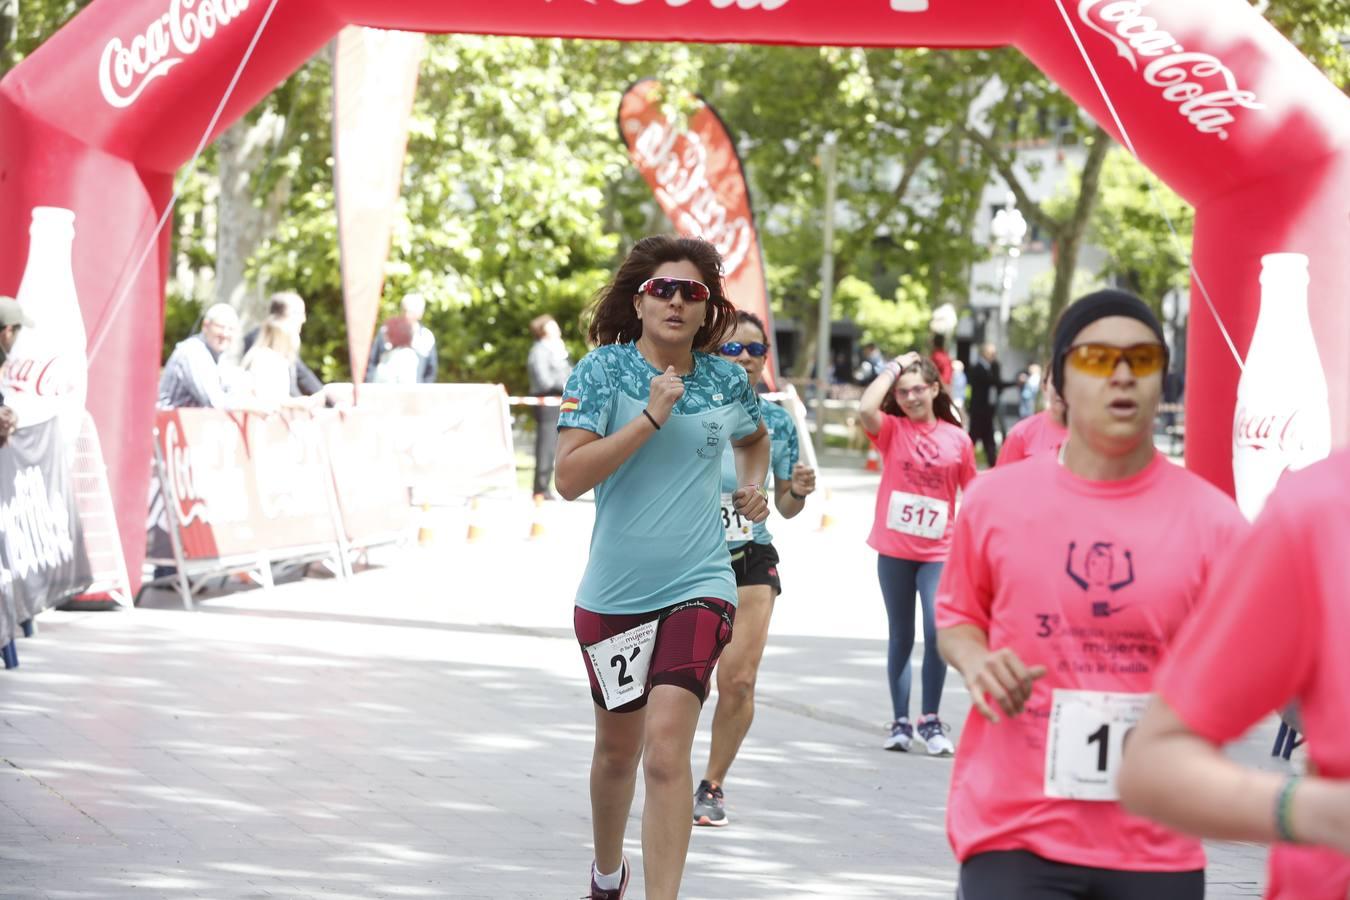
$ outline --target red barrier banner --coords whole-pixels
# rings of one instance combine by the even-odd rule
[[[760,316],[765,325],[770,342],[774,333],[762,258],[748,188],[741,162],[727,127],[712,107],[702,100],[683,128],[671,122],[662,107],[662,84],[648,78],[631,86],[620,101],[619,129],[635,165],[654,192],[656,200],[680,234],[702,237],[715,245],[723,258],[727,296],[737,307]],[[777,354],[770,355],[765,377],[771,389],[776,389]]]
[[[248,416],[247,438],[257,500],[257,531],[267,547],[283,548],[329,544],[339,540],[331,479],[320,424],[310,416],[274,416]]]
[[[163,464],[165,504],[173,504],[185,559],[210,559],[256,552],[259,546],[252,520],[250,499],[253,489],[244,433],[246,418],[206,409],[159,410],[157,417],[157,441]],[[151,551],[153,556],[167,558],[166,548]]]
[[[327,480],[329,475],[316,423],[304,418],[263,417],[202,409],[160,410],[157,425],[159,447],[171,493],[166,491],[166,502],[175,504],[183,555],[186,560],[224,559],[334,543],[337,537]],[[162,549],[151,553],[157,558],[168,558]]]
[[[400,472],[414,504],[448,505],[493,490],[514,490],[517,486],[511,423],[506,393],[501,385],[479,384],[432,384],[409,386],[363,384],[358,411],[377,410],[387,416],[387,424],[399,456]]]
[[[406,534],[412,523],[408,489],[405,484],[396,439],[397,423],[394,417],[382,413],[359,410],[348,410],[322,417],[321,426],[325,439],[345,539],[349,545],[364,546],[390,540]]]

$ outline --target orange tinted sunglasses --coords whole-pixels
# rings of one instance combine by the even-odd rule
[[[1167,352],[1164,345],[1156,343],[1145,343],[1122,347],[1096,343],[1086,343],[1070,346],[1067,360],[1076,370],[1095,377],[1110,377],[1123,358],[1136,378],[1158,373],[1166,364]]]

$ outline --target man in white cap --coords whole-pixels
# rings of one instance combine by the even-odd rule
[[[3,369],[8,354],[14,346],[21,328],[34,326],[32,320],[27,317],[16,300],[7,296],[0,296],[0,370]],[[17,414],[10,408],[3,405],[3,395],[0,393],[0,447],[5,446],[9,437],[18,427]]]

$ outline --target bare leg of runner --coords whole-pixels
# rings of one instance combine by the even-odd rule
[[[595,705],[596,735],[590,779],[595,865],[604,874],[618,872],[622,864],[624,832],[633,801],[637,770],[642,754],[646,709],[625,713],[614,713]]]
[[[754,712],[754,692],[758,671],[765,647],[775,598],[773,588],[767,585],[748,585],[738,589],[739,600],[732,640],[722,653],[716,670],[718,695],[713,721],[710,755],[704,778],[715,785],[722,784],[752,723]]]
[[[646,709],[645,752],[643,756],[645,792],[642,838],[645,896],[650,900],[676,900],[690,839],[693,796],[690,763],[693,739],[701,708],[698,697],[685,688],[659,683],[651,689]]]

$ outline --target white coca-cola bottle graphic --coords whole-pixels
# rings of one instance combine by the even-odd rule
[[[16,298],[33,325],[22,329],[8,358],[2,391],[7,405],[15,409],[21,427],[39,424],[59,415],[64,438],[69,442],[79,433],[87,389],[86,333],[75,287],[72,263],[75,216],[70,210],[52,207],[33,208],[28,259]]]
[[[1327,384],[1314,337],[1308,310],[1308,256],[1297,253],[1274,253],[1262,257],[1260,310],[1238,389],[1233,436],[1233,460],[1236,495],[1240,509],[1250,519],[1255,518],[1285,471],[1303,468],[1331,453],[1331,421]]]

